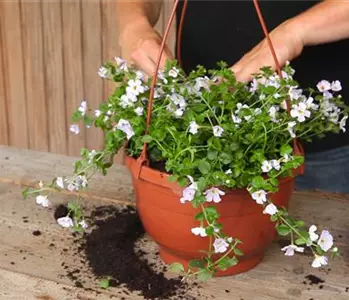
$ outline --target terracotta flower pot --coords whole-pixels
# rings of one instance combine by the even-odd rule
[[[165,263],[181,262],[186,268],[190,260],[200,258],[203,254],[198,251],[208,249],[209,239],[196,236],[191,233],[191,228],[199,226],[197,222],[193,218],[199,210],[192,207],[191,203],[181,204],[179,200],[182,194],[182,190],[177,184],[168,182],[168,175],[152,169],[146,166],[142,167],[139,178],[136,177],[137,167],[135,158],[125,157],[125,165],[131,170],[136,197],[137,209],[145,229],[150,236],[160,247],[160,255]],[[260,263],[266,250],[275,237],[276,233],[273,223],[269,221],[269,216],[263,214],[261,206],[255,203],[247,191],[242,189],[228,191],[220,203],[214,204],[221,217],[219,221],[223,224],[226,234],[240,239],[243,243],[238,246],[244,252],[244,256],[239,257],[239,263],[235,266],[217,274],[219,276],[231,275],[247,271]],[[287,207],[294,188],[294,178],[281,179],[278,192],[270,196],[271,200],[277,205]]]

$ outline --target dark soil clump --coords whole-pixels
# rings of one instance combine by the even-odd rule
[[[314,275],[310,275],[312,274],[305,276],[305,278],[309,280],[311,286],[312,285],[315,285],[326,282],[322,279]]]
[[[130,207],[120,210],[108,205],[108,207],[99,207],[92,213],[91,218],[95,226],[90,233],[85,233],[82,243],[79,248],[85,253],[86,259],[89,266],[95,275],[100,278],[111,277],[110,286],[120,286],[124,287],[130,292],[136,292],[141,294],[146,299],[168,299],[174,296],[179,296],[185,294],[186,285],[181,282],[181,278],[173,279],[167,279],[162,272],[157,272],[153,270],[144,256],[146,252],[135,250],[135,244],[145,233],[141,223],[134,208]]]
[[[41,231],[37,230],[36,230],[31,233],[35,236],[40,236],[41,235]]]
[[[67,206],[60,204],[62,205],[60,205],[55,209],[54,213],[54,217],[56,220],[62,217],[64,217],[68,215],[69,211],[69,208],[68,210]]]

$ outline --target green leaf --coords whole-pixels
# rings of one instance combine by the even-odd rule
[[[203,221],[205,219],[204,214],[203,212],[200,212],[195,216],[195,220],[199,221]]]
[[[276,229],[279,235],[284,236],[288,235],[291,231],[291,229],[287,226],[283,224],[279,224],[281,225],[276,226]]]
[[[110,283],[108,278],[104,278],[106,279],[101,279],[99,283],[99,286],[104,289],[107,289],[109,287]]]
[[[295,244],[299,246],[299,245],[303,245],[306,244],[307,240],[306,240],[302,238],[299,238],[295,240]]]
[[[29,190],[29,187],[27,187],[22,191],[22,195],[23,199],[27,199]]]
[[[144,135],[142,138],[142,142],[144,143],[148,143],[152,141],[153,140],[152,136],[148,135]]]
[[[202,281],[206,281],[213,277],[213,276],[212,272],[209,271],[205,269],[202,269],[197,275],[198,279]]]
[[[226,270],[231,267],[237,265],[238,261],[235,257],[229,258],[231,257],[226,257],[222,259],[221,259],[218,264],[217,267],[221,270],[223,271]]]
[[[198,269],[196,268],[203,269],[205,266],[205,261],[203,260],[199,260],[200,259],[196,260],[193,260],[189,261],[189,267],[191,268]]]
[[[212,149],[208,150],[207,154],[207,158],[210,160],[215,160],[217,158],[218,152],[219,151],[214,150],[210,150]]]
[[[233,251],[235,254],[235,255],[239,256],[243,256],[244,255],[243,251],[237,248],[234,248]]]
[[[176,182],[177,181],[179,176],[177,175],[173,175],[169,176],[169,181],[172,182]]]
[[[220,154],[219,159],[223,164],[229,164],[232,160],[232,155],[228,154],[230,153],[224,153],[224,152]]]
[[[278,186],[279,183],[277,179],[275,178],[270,178],[269,181],[273,186]]]
[[[177,273],[184,272],[185,270],[184,271],[184,267],[181,263],[175,262],[176,263],[172,263],[170,266],[170,270]]]
[[[256,188],[260,188],[264,186],[265,182],[262,176],[255,176],[252,180],[252,186]]]
[[[286,154],[291,154],[293,151],[292,147],[290,145],[286,144],[287,145],[283,145],[280,150],[280,153],[282,156]]]
[[[199,164],[199,166],[198,167],[201,173],[204,174],[204,175],[209,173],[211,169],[211,165],[206,161],[202,160]]]

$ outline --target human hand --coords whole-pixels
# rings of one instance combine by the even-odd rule
[[[270,37],[280,65],[281,67],[288,61],[290,61],[298,56],[302,52],[304,45],[302,34],[301,30],[296,30],[296,27],[292,21],[286,21],[273,30],[270,34]],[[273,70],[277,69],[271,52],[267,40],[265,39],[243,56],[237,63],[233,65],[231,69],[235,74],[238,81],[246,82],[252,79],[252,74],[258,72],[261,67],[270,66]]]
[[[153,76],[155,71],[156,64],[160,50],[162,39],[156,30],[146,21],[140,20],[139,22],[135,22],[125,27],[119,38],[121,50],[121,55],[127,62],[136,64],[137,66],[149,76]],[[167,59],[173,59],[173,55],[169,49],[165,47],[160,63],[160,69],[164,68]]]

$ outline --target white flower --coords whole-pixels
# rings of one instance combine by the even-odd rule
[[[203,88],[206,90],[209,90],[210,86],[210,80],[209,78],[205,76],[206,77],[199,77],[195,79],[195,84],[194,88],[198,93],[202,87]]]
[[[318,233],[317,235],[316,233],[317,227],[315,225],[311,225],[308,231],[310,240],[307,242],[307,246],[310,246],[314,240],[315,242],[319,237]]]
[[[221,127],[217,125],[212,127],[214,136],[219,137],[221,137],[223,132],[224,132],[224,129]]]
[[[70,125],[70,126],[69,130],[74,133],[77,134],[81,133],[80,132],[80,130],[78,124],[74,124]]]
[[[225,195],[225,192],[222,191],[217,188],[213,187],[204,192],[205,197],[207,202],[211,202],[218,203],[221,201],[221,196]]]
[[[348,120],[348,115],[344,116],[341,120],[339,126],[340,124],[340,129],[344,132],[346,132],[346,127],[345,129],[347,118]]]
[[[230,169],[228,169],[225,173],[225,174],[229,175],[227,174],[232,174],[232,170]]]
[[[254,115],[258,115],[262,113],[262,109],[258,108],[257,107],[254,111]]]
[[[182,196],[180,200],[181,203],[184,203],[188,201],[190,202],[191,201],[194,199],[196,191],[197,191],[197,184],[190,175],[189,177],[188,175],[189,181],[190,179],[191,184],[184,189],[183,192]]]
[[[88,159],[88,163],[90,163],[94,160],[93,159],[97,153],[95,150],[92,150],[88,155],[89,161]]]
[[[109,70],[106,68],[102,66],[103,67],[100,67],[98,71],[98,75],[102,78],[107,78],[108,76]]]
[[[134,135],[134,132],[129,121],[128,120],[120,119],[117,125],[116,124],[116,128],[124,132],[125,133],[128,140]]]
[[[271,160],[270,162],[272,166],[275,170],[280,170],[280,162],[279,161],[274,159],[275,160]]]
[[[295,245],[291,244],[287,246],[286,246],[281,249],[283,251],[285,251],[285,255],[288,256],[293,256],[295,252],[295,251],[300,252],[304,252],[304,248],[302,247],[298,247]]]
[[[308,119],[311,115],[311,112],[308,110],[307,105],[306,103],[302,102],[299,103],[295,105],[292,105],[291,114],[292,117],[297,118],[298,122],[304,122],[307,117]]]
[[[163,96],[164,94],[164,93],[163,89],[159,87],[160,88],[156,88],[154,92],[154,99],[157,99]]]
[[[174,67],[170,69],[168,73],[169,76],[175,78],[177,78],[179,73],[179,70],[176,68]]]
[[[312,263],[312,267],[314,268],[318,268],[322,266],[324,266],[328,264],[328,258],[325,256],[320,256],[315,254],[315,258]]]
[[[229,246],[229,245],[223,238],[222,238],[215,239],[215,242],[213,244],[215,251],[215,253],[222,253],[226,252]]]
[[[143,81],[144,77],[144,75],[141,71],[137,70],[136,73],[136,78],[142,81]]]
[[[198,132],[199,126],[195,121],[191,121],[189,125],[189,131],[190,133],[195,134]]]
[[[333,98],[332,92],[331,94],[329,91],[325,91],[323,94],[324,100],[328,100],[332,98]]]
[[[251,83],[250,86],[250,87],[249,91],[253,93],[254,92],[258,89],[258,81],[254,78]]]
[[[175,117],[179,118],[180,117],[183,115],[184,111],[182,108],[177,108],[179,109],[176,109],[174,113]]]
[[[186,201],[190,202],[194,199],[196,191],[196,189],[191,186],[187,186],[183,191],[182,198],[181,196],[180,202],[184,204]]]
[[[260,190],[255,192],[251,194],[252,198],[257,202],[255,203],[261,204],[265,203],[267,199],[266,198],[267,192],[263,190]]]
[[[290,88],[288,94],[291,100],[297,100],[301,95],[302,97],[302,91],[303,93],[302,89],[297,89],[297,88],[293,86],[291,87]]]
[[[47,197],[48,196],[38,195],[36,198],[36,203],[44,207],[48,207],[50,206],[50,202]]]
[[[280,108],[285,109],[283,110],[287,110],[287,104],[286,100],[282,101],[280,104]]]
[[[267,205],[263,211],[263,214],[267,214],[272,215],[276,214],[278,211],[277,207],[272,203],[271,203]]]
[[[158,71],[158,78],[164,82],[164,84],[168,84],[168,80],[167,80],[163,71]],[[156,98],[155,96],[154,94],[154,98]]]
[[[293,130],[293,129],[296,124],[296,122],[292,121],[293,122],[288,122],[288,130],[292,138],[295,138],[296,136]]]
[[[126,62],[126,61],[119,57],[115,57],[116,64],[119,68],[119,69],[123,71],[127,71],[128,69]]]
[[[309,97],[306,101],[307,110],[308,109],[317,110],[319,107],[320,106],[312,102],[315,100],[311,97]]]
[[[87,108],[87,103],[86,101],[82,101],[79,108],[78,107],[78,111],[80,111],[82,116],[84,116],[86,114]]]
[[[241,118],[237,116],[232,113],[232,119],[235,124],[239,124],[243,121],[242,120]]]
[[[142,107],[138,107],[135,109],[135,113],[140,116],[143,114],[144,108]]]
[[[327,251],[333,246],[333,236],[327,230],[323,230],[317,243],[320,247],[320,248],[326,252]]]
[[[206,237],[207,236],[205,228],[201,227],[194,227],[196,228],[192,228],[191,231],[194,235],[198,235],[202,237]]]
[[[227,240],[228,243],[232,243],[233,239],[232,237],[228,237]]]
[[[272,166],[270,162],[266,160],[264,161],[263,162],[261,167],[262,171],[262,172],[266,173],[270,171],[272,168]]]
[[[84,229],[85,229],[89,226],[88,225],[85,220],[83,220],[79,222],[79,225]]]
[[[183,96],[179,94],[175,93],[172,93],[169,97],[170,99],[173,103],[181,108],[187,107],[186,106],[186,102]]]
[[[341,82],[337,80],[332,82],[331,87],[332,91],[337,92],[342,90]]]
[[[277,99],[281,97],[282,96],[278,93],[276,93],[273,95],[275,99]]]
[[[43,188],[44,185],[42,181],[39,181],[39,187],[40,189]]]
[[[130,95],[131,96],[130,98],[128,94],[125,94],[121,96],[120,101],[121,99],[120,104],[122,108],[132,107],[137,100],[138,99],[134,97],[136,96]]]
[[[59,188],[64,189],[64,182],[62,177],[57,177],[56,182],[56,184]]]
[[[289,154],[284,154],[282,158],[281,159],[282,162],[287,162],[291,160],[291,158]]]
[[[272,120],[270,121],[277,122],[276,116],[279,109],[279,107],[275,106],[271,106],[268,111],[270,119]]]
[[[95,117],[99,117],[102,113],[101,111],[97,109],[97,110],[94,111],[94,113]]]
[[[320,92],[324,92],[330,90],[331,88],[331,84],[330,82],[326,80],[321,80],[323,81],[318,82],[317,87]]]
[[[74,222],[73,221],[70,217],[66,216],[67,217],[62,217],[57,219],[57,223],[61,226],[65,228],[73,227],[74,226]]]
[[[130,79],[128,83],[128,87],[126,88],[126,92],[130,98],[130,95],[134,95],[137,96],[145,91],[144,86],[143,88],[141,80],[137,79]]]

